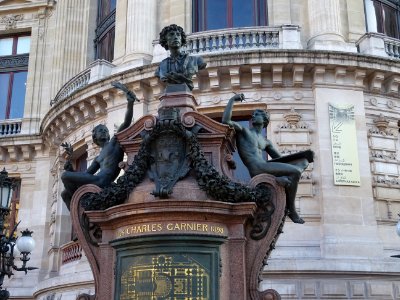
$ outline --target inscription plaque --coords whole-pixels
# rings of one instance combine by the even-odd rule
[[[360,186],[360,178],[356,129],[354,110],[354,105],[340,106],[334,106],[333,104],[329,104],[330,127],[331,135],[332,156],[333,160],[334,182],[335,185],[347,185]]]

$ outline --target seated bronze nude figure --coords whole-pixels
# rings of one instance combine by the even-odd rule
[[[120,172],[119,164],[123,159],[124,153],[120,145],[115,136],[110,139],[109,131],[105,125],[100,124],[95,127],[92,132],[92,136],[93,142],[101,148],[100,154],[96,157],[88,168],[86,172],[74,172],[72,164],[68,158],[64,166],[64,171],[61,176],[61,179],[64,185],[65,190],[60,194],[68,209],[70,209],[71,199],[75,191],[81,186],[87,184],[94,184],[102,188],[103,188],[111,184],[118,176]],[[118,82],[113,82],[112,85],[117,88],[123,91],[126,95],[128,103],[124,121],[119,127],[118,132],[119,132],[129,127],[132,121],[133,113],[133,106],[135,101],[139,101],[134,93],[126,88],[127,87]],[[61,145],[66,149],[68,157],[72,155],[72,148],[70,144],[65,143]]]
[[[162,60],[155,74],[162,81],[170,85],[186,84],[190,90],[193,90],[193,84],[192,77],[200,70],[205,68],[206,64],[200,56],[192,56],[181,52],[181,47],[186,45],[186,35],[181,26],[173,24],[163,28],[160,34],[160,42],[161,46],[170,51],[170,57]]]
[[[295,198],[299,181],[302,173],[313,160],[313,152],[309,150],[286,156],[282,156],[278,150],[274,146],[271,141],[265,138],[262,133],[262,129],[268,126],[269,122],[269,114],[263,110],[255,110],[252,115],[252,128],[246,128],[231,120],[233,106],[235,101],[244,101],[244,94],[235,94],[229,101],[226,107],[223,115],[222,122],[233,127],[236,133],[236,143],[239,155],[245,165],[249,171],[251,177],[264,173],[274,175],[278,183],[285,187],[286,197],[286,207],[288,211],[288,217],[295,223],[304,223],[304,221],[297,213],[295,207]],[[273,160],[265,160],[261,154],[264,150]]]

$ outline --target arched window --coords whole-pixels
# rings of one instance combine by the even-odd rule
[[[192,12],[193,20],[193,32],[227,28],[257,26],[263,26],[267,25],[267,0],[193,0],[193,14]]]
[[[116,0],[98,0],[98,9],[96,33],[95,43],[95,47],[96,59],[104,59],[108,61],[112,61],[114,57],[114,51],[115,29],[115,20]]]
[[[386,35],[390,37],[396,38],[400,38],[400,26],[400,0],[373,0],[373,6],[374,4],[377,26],[377,31]]]

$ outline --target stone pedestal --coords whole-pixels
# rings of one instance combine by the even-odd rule
[[[232,129],[196,112],[194,107],[195,99],[189,95],[166,94],[162,100],[158,118],[147,115],[117,136],[128,157],[125,175],[113,186],[103,190],[93,185],[82,186],[74,195],[71,205],[71,214],[76,232],[92,268],[95,280],[96,300],[121,299],[202,299],[218,300],[241,299],[281,299],[275,290],[258,291],[259,275],[281,231],[285,216],[285,190],[277,184],[273,176],[263,174],[255,177],[246,185],[235,183],[230,177],[229,164],[225,157],[232,152]],[[150,175],[138,176],[142,171],[144,159],[149,157],[147,167]],[[87,198],[102,199],[97,205],[103,210],[96,209]],[[174,184],[165,183],[166,178],[172,177],[179,174]],[[177,165],[173,162],[179,160],[179,151],[186,151]],[[124,199],[114,200],[122,195]]]

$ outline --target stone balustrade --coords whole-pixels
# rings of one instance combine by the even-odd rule
[[[2,136],[6,136],[18,134],[21,132],[22,121],[20,119],[16,120],[14,119],[10,119],[12,120],[4,120],[0,121],[0,137]]]
[[[399,58],[400,56],[400,40],[392,38],[387,37],[386,36],[384,40],[385,50],[388,56],[396,58]]]
[[[91,68],[89,68],[79,73],[71,79],[62,87],[53,100],[51,100],[50,105],[53,105],[58,103],[65,99],[71,95],[75,92],[81,89],[87,85],[90,79],[91,72]]]
[[[209,54],[226,53],[236,51],[240,51],[274,49],[302,49],[300,38],[300,27],[296,25],[283,25],[274,27],[267,26],[263,26],[239,28],[233,28],[205,31],[193,33],[187,35],[187,45],[183,47],[183,51],[194,55],[198,54],[205,55]],[[153,40],[154,49],[152,62],[158,62],[168,56],[167,52],[159,45],[159,40]]]
[[[380,33],[368,32],[361,37],[356,43],[360,54],[379,56],[386,58],[393,58],[400,59],[400,40],[398,39],[392,38]]]
[[[71,241],[61,247],[61,255],[62,253],[61,264],[63,265],[71,262],[80,260],[82,256],[82,248],[79,242],[75,241]]]
[[[183,51],[193,54],[212,52],[255,49],[279,49],[279,28],[275,27],[252,27],[250,28],[231,29],[208,31],[190,34],[188,35],[187,44]]]

